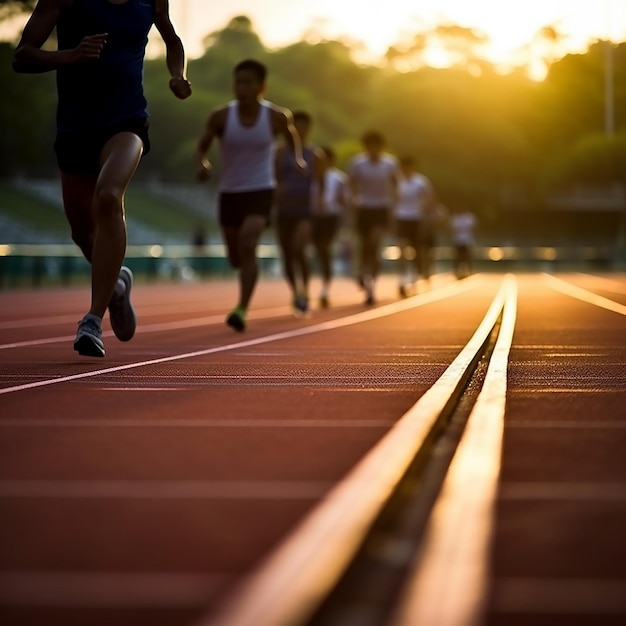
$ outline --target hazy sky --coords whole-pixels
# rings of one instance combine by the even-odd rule
[[[368,61],[374,61],[384,54],[388,46],[398,42],[405,35],[418,31],[422,32],[435,24],[450,23],[480,30],[492,40],[488,54],[491,61],[506,64],[522,46],[529,44],[540,28],[550,25],[566,36],[562,43],[561,53],[582,51],[591,40],[610,37],[613,41],[626,42],[626,0],[380,0],[369,2],[362,0],[232,0],[223,3],[212,0],[170,0],[170,13],[177,29],[183,37],[190,57],[198,56],[202,52],[201,42],[204,36],[225,26],[232,17],[244,14],[251,19],[264,44],[269,47],[279,47],[299,40],[313,28],[326,38],[345,38],[365,44]],[[0,26],[0,36],[11,39],[22,24],[10,26],[6,23]]]
[[[279,46],[296,41],[314,24],[327,37],[345,36],[363,42],[373,55],[380,55],[404,33],[414,31],[435,23],[448,22],[481,30],[493,40],[492,60],[504,60],[509,51],[529,43],[540,28],[551,24],[568,37],[564,43],[568,51],[580,51],[590,40],[609,37],[616,41],[626,41],[626,0],[381,0],[370,2],[358,0],[231,0],[222,3],[209,0],[170,0],[171,12],[178,28],[184,36],[191,55],[197,54],[199,43],[204,35],[222,27],[235,15],[245,15],[251,18],[255,29],[268,47]]]

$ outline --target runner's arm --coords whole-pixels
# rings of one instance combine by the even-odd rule
[[[55,70],[65,65],[84,63],[98,59],[106,41],[106,33],[88,36],[84,38],[76,48],[64,50],[41,50],[56,26],[62,10],[72,5],[72,0],[39,0],[23,31],[12,60],[12,68],[19,73],[41,73]]]
[[[221,136],[223,129],[223,110],[216,110],[211,113],[205,125],[203,132],[198,141],[196,151],[194,156],[196,164],[196,176],[198,181],[206,181],[210,176],[212,166],[207,157],[207,155],[214,141],[215,137]]]
[[[170,18],[169,11],[169,0],[157,0],[155,25],[161,36],[166,46],[166,64],[171,77],[169,83],[169,87],[176,97],[180,99],[187,99],[191,94],[191,85],[186,76],[186,60],[184,48],[181,40],[175,30]]]

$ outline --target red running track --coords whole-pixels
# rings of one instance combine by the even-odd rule
[[[295,319],[288,308],[288,293],[282,281],[265,280],[258,287],[247,333],[235,334],[222,323],[237,295],[234,282],[134,287],[134,298],[140,325],[134,341],[122,345],[105,332],[106,358],[97,360],[80,357],[71,350],[75,327],[88,297],[84,289],[0,292],[0,623],[10,626],[190,625],[210,614],[237,584],[430,387],[469,339],[497,290],[501,276],[479,276],[458,284],[443,275],[425,293],[410,300],[411,307],[377,317],[395,298],[395,281],[383,280],[380,305],[366,310],[353,283],[341,280],[335,285],[333,309],[314,311],[310,319]],[[537,277],[521,277],[519,326],[525,330],[513,368],[546,343],[546,332],[556,337],[554,355],[565,338],[583,354],[596,344],[598,336],[579,336],[581,322],[603,325],[603,342],[624,341],[624,317],[580,302],[549,287],[536,296]],[[615,293],[614,280],[574,276],[573,281],[626,305],[626,294]],[[513,396],[513,404],[547,397],[534,392],[558,383],[557,378],[533,378]],[[509,582],[515,558],[506,548],[494,560]],[[496,594],[493,619],[511,615],[511,585],[507,604]],[[518,457],[540,472],[525,453],[533,442],[521,441]],[[574,399],[568,415],[586,405]],[[621,389],[608,402],[624,402]],[[567,358],[560,369],[572,367]]]

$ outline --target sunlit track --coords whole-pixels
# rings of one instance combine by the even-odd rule
[[[55,324],[4,330],[5,339],[49,338],[41,351],[29,345],[1,352],[0,393],[0,622],[5,626],[101,626],[104,622],[137,626],[423,626],[510,626],[516,624],[611,626],[626,619],[622,590],[626,566],[621,558],[626,510],[625,403],[626,317],[606,303],[623,303],[617,278],[579,274],[479,275],[463,280],[434,281],[427,291],[399,300],[394,276],[382,283],[380,305],[364,309],[354,283],[348,281],[331,308],[300,320],[291,315],[281,282],[268,283],[255,312],[259,316],[243,336],[226,329],[221,311],[232,300],[233,284],[222,281],[203,317],[175,310],[142,322],[132,344],[111,343],[105,360],[83,360],[55,338]],[[80,301],[80,292],[20,292],[13,319],[25,311],[62,316]],[[175,301],[176,291],[154,285],[136,294],[141,307]],[[201,295],[200,287],[183,285],[180,293]]]
[[[517,312],[517,286],[512,284],[503,311],[501,326],[481,391],[469,416],[465,430],[442,486],[442,490],[433,511],[424,542],[424,548],[416,571],[412,573],[392,626],[411,626],[416,624],[469,626],[480,622],[484,616],[490,576],[488,566],[501,458],[507,384],[507,368]]]
[[[608,277],[589,274],[580,274],[585,280],[590,281],[605,290],[612,293],[620,295],[626,295],[626,281]]]
[[[48,327],[56,325],[75,324],[77,320],[77,315],[59,315],[55,316],[22,319],[22,320],[0,321],[0,330],[7,330],[29,328]],[[191,306],[187,305],[157,305],[149,307],[137,307],[137,315],[142,320],[152,317],[158,317],[168,313],[178,315],[193,313],[207,309],[206,305],[200,305],[195,303]],[[264,309],[258,309],[251,312],[251,319],[260,319],[287,314],[290,310],[287,306]],[[191,319],[186,321],[193,323],[204,323],[208,324],[223,323],[225,315],[211,315]],[[162,326],[159,324],[141,325],[136,331],[141,332],[152,332],[155,327]],[[112,331],[105,331],[106,336],[113,336]],[[5,347],[0,344],[0,348]]]
[[[170,322],[166,322],[150,324],[143,324],[137,328],[136,334],[140,335],[148,333],[160,332],[224,324],[224,315],[221,314],[185,320],[178,320]],[[52,344],[64,342],[73,342],[75,335],[65,335],[34,340],[0,344],[0,350],[4,350]],[[288,307],[277,307],[270,309],[251,312],[250,316],[250,320],[279,318],[287,316],[291,311]],[[113,331],[108,330],[103,330],[102,336],[105,338],[114,337]],[[22,326],[23,329],[28,326]]]
[[[499,319],[506,304],[514,306],[516,295],[514,278],[507,277],[474,335],[445,373],[379,443],[273,553],[256,570],[217,615],[198,622],[198,626],[255,626],[261,623],[276,626],[291,626],[308,624],[347,570],[377,519],[400,485],[417,456],[428,453],[433,433],[448,417],[474,370]],[[500,382],[502,366],[506,369],[506,355],[512,336],[515,313],[508,321],[502,354],[496,361],[494,377]],[[487,404],[496,401],[503,404],[506,385],[499,382],[491,392]]]
[[[622,315],[626,315],[626,305],[620,304],[602,296],[596,294],[573,284],[545,273],[542,278],[554,289],[562,293],[592,305],[603,308]]]
[[[472,288],[478,279],[469,279],[460,283],[456,283],[398,302],[380,306],[370,310],[329,321],[287,331],[206,349],[121,365],[84,372],[67,376],[61,376],[4,388],[0,388],[0,395],[18,392],[45,386],[129,370],[147,366],[173,362],[228,351],[245,348],[307,335],[344,327],[381,318],[457,295]],[[178,328],[185,328],[185,323],[183,322]],[[173,328],[168,325],[168,331]]]

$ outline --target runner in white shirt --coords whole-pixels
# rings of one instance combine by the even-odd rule
[[[465,277],[473,272],[473,260],[474,232],[477,221],[476,216],[463,205],[458,205],[452,209],[449,219],[449,225],[454,253],[453,265],[455,274],[458,279]]]
[[[375,281],[380,269],[380,248],[383,236],[391,218],[390,212],[396,201],[398,174],[398,166],[396,158],[390,154],[384,152],[385,142],[384,137],[376,131],[370,131],[363,136],[362,141],[365,151],[352,159],[348,169],[356,221],[356,233],[360,241],[360,256],[359,279],[366,293],[365,304],[370,305],[375,303],[374,289]]]
[[[332,246],[341,225],[345,217],[349,202],[349,188],[347,175],[336,167],[336,154],[330,147],[322,147],[326,162],[326,169],[324,173],[323,192],[321,198],[321,203],[314,215],[313,228],[313,240],[319,264],[322,281],[319,303],[321,308],[329,308],[329,291],[333,276],[332,257]]]
[[[219,187],[219,219],[231,266],[239,271],[240,296],[237,307],[227,316],[226,323],[237,331],[245,331],[247,310],[258,278],[258,266],[256,250],[262,231],[267,227],[273,202],[275,184],[273,163],[275,138],[281,134],[298,167],[304,172],[307,168],[303,159],[300,140],[294,126],[291,112],[262,99],[267,73],[265,66],[258,61],[249,59],[239,63],[233,70],[235,100],[213,111],[207,121],[196,150],[197,177],[201,182],[209,178],[212,166],[206,157],[215,138],[220,139],[222,174]]]
[[[434,197],[433,187],[429,179],[417,171],[415,160],[408,155],[400,160],[401,175],[398,185],[398,197],[394,210],[395,231],[400,251],[398,259],[399,293],[400,297],[407,297],[413,290],[418,277],[425,277],[426,261],[425,256],[427,252],[425,244],[425,214],[431,207]]]

